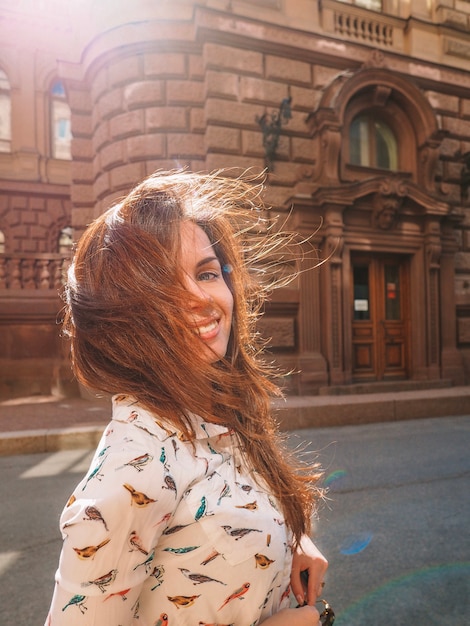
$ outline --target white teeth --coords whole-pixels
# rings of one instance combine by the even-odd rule
[[[216,328],[218,323],[217,321],[214,321],[209,324],[204,326],[197,327],[197,331],[199,335],[202,335],[212,331]]]

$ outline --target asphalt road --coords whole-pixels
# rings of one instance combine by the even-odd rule
[[[328,499],[321,508],[316,530],[316,542],[331,561],[324,596],[336,610],[336,626],[468,626],[470,622],[470,498],[469,417],[448,417],[403,422],[296,431],[290,435],[292,444],[302,446],[307,459],[317,457],[325,469],[325,482],[329,488]],[[55,453],[5,457],[0,458],[1,531],[0,536],[0,625],[5,626],[42,626],[48,609],[60,547],[58,516],[74,485],[87,469],[91,451],[76,450]]]

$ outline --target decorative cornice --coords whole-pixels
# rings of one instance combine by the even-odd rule
[[[371,179],[349,183],[344,183],[335,187],[319,187],[312,195],[311,199],[315,205],[338,205],[345,208],[351,206],[360,199],[378,194],[385,197],[390,196],[403,199],[408,198],[424,209],[426,214],[444,217],[452,213],[452,207],[450,203],[438,199],[435,195],[427,194],[416,184],[405,177],[384,176]]]

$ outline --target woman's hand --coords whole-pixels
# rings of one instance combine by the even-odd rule
[[[319,613],[314,607],[306,605],[302,607],[294,609],[284,609],[272,616],[262,622],[262,626],[286,626],[287,623],[290,626],[321,626],[319,620],[320,620]]]
[[[312,607],[318,598],[322,593],[325,575],[328,565],[327,560],[314,544],[308,536],[304,536],[293,556],[291,575],[291,586],[292,592],[301,607],[305,602]],[[308,586],[301,580],[301,572],[307,571],[308,575]]]

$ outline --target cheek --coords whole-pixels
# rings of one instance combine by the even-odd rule
[[[231,321],[231,319],[233,314],[234,302],[233,296],[231,292],[227,286],[227,292],[225,302],[225,306],[227,314],[230,318]]]
[[[225,296],[224,299],[226,312],[230,314],[230,318],[232,316],[234,307],[234,298],[232,290],[230,285],[224,277]]]

